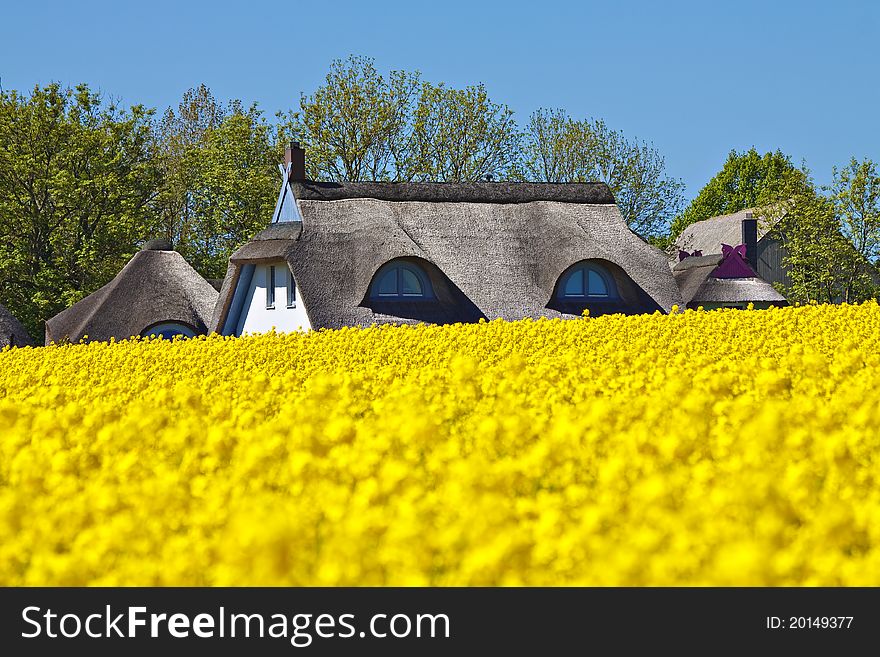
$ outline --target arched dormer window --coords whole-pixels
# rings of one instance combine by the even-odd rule
[[[421,267],[410,261],[397,260],[386,264],[378,271],[371,286],[370,295],[372,299],[389,300],[419,300],[430,299],[434,297],[433,290],[428,276]]]
[[[169,321],[156,324],[142,331],[141,336],[144,337],[155,336],[160,338],[169,339],[169,340],[178,335],[188,338],[195,337],[195,331],[187,325],[179,322]]]
[[[581,262],[569,269],[563,276],[558,287],[557,298],[572,301],[612,299],[618,298],[617,292],[613,277],[605,268],[594,262]]]

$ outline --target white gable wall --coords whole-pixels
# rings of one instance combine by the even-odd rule
[[[261,263],[253,266],[252,275],[239,277],[239,285],[242,289],[236,291],[235,298],[243,291],[241,310],[236,322],[234,334],[241,335],[248,333],[267,333],[274,327],[277,332],[308,331],[311,327],[305,307],[296,289],[294,307],[288,307],[288,281],[293,282],[287,263],[280,260],[272,263]],[[267,288],[270,277],[269,272],[270,265],[275,267],[275,288],[274,308],[267,308]]]

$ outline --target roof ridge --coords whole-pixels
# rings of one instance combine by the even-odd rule
[[[327,201],[369,198],[389,202],[417,201],[454,203],[459,202],[513,204],[541,201],[602,205],[615,203],[614,196],[607,184],[603,182],[563,183],[513,181],[499,182],[425,182],[409,181],[395,182],[377,181],[327,182],[305,181],[290,183],[294,188],[294,195],[298,200]]]

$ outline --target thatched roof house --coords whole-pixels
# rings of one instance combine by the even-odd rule
[[[747,244],[747,258],[752,268],[760,278],[771,284],[778,283],[786,286],[790,282],[783,261],[786,255],[783,239],[777,227],[785,212],[781,207],[769,216],[761,215],[759,210],[750,208],[730,214],[710,218],[688,225],[675,240],[675,246],[678,251],[689,252],[697,251],[704,254],[720,254],[722,244],[734,245]],[[750,226],[751,233],[747,235],[743,232],[743,226]]]
[[[750,302],[757,308],[766,308],[772,305],[778,306],[787,305],[786,299],[767,282],[758,276],[746,259],[747,245],[733,247],[723,243],[722,254],[707,255],[680,253],[681,261],[672,268],[675,279],[680,288],[685,305],[689,308],[703,307],[709,309],[724,307],[746,308]]]
[[[21,324],[4,306],[0,305],[0,349],[9,346],[25,346],[32,345],[33,342],[26,330]]]
[[[170,243],[164,240],[150,240],[125,266],[111,282],[46,322],[46,344],[67,339],[72,342],[123,339],[140,335],[161,334],[167,337],[177,334],[190,336],[206,333],[217,298],[217,291],[188,264],[180,254],[172,250]]]
[[[720,254],[722,245],[746,244],[748,262],[759,278],[766,283],[785,288],[791,284],[787,260],[789,255],[786,247],[787,231],[791,229],[782,220],[786,217],[788,210],[785,203],[780,203],[768,209],[745,209],[735,213],[709,218],[687,226],[676,239],[675,246],[679,252],[698,252],[704,254]],[[855,247],[849,244],[854,256],[862,262],[860,266],[876,285],[880,285],[880,271],[863,256],[855,252]],[[670,253],[671,264],[675,261],[674,253]],[[842,302],[843,298],[837,298],[835,302]]]
[[[282,169],[282,187],[272,224],[232,256],[210,328],[227,336],[276,328],[280,330],[410,322],[453,323],[499,318],[512,319],[579,315],[587,307],[593,315],[611,312],[638,313],[669,310],[681,297],[663,254],[630,231],[605,184],[467,183],[318,183],[305,180],[303,151],[294,144]]]
[[[689,251],[697,250],[706,253],[720,253],[721,244],[741,244],[743,220],[755,219],[755,233],[756,243],[760,243],[771,231],[776,221],[763,218],[759,219],[755,217],[755,209],[749,208],[731,214],[713,217],[693,223],[686,227],[676,239],[675,244],[680,250]]]

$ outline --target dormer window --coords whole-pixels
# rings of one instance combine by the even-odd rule
[[[187,338],[191,338],[195,336],[195,332],[191,327],[179,322],[169,321],[156,324],[148,328],[141,332],[141,337],[148,337],[152,336],[169,340],[178,335]]]
[[[375,299],[390,300],[416,300],[433,298],[433,291],[428,277],[422,268],[414,263],[406,261],[394,261],[382,267],[375,277],[371,289],[371,297]]]
[[[584,262],[576,265],[564,274],[558,288],[557,297],[562,300],[576,301],[590,299],[614,299],[618,297],[613,278],[604,267],[592,262]]]

